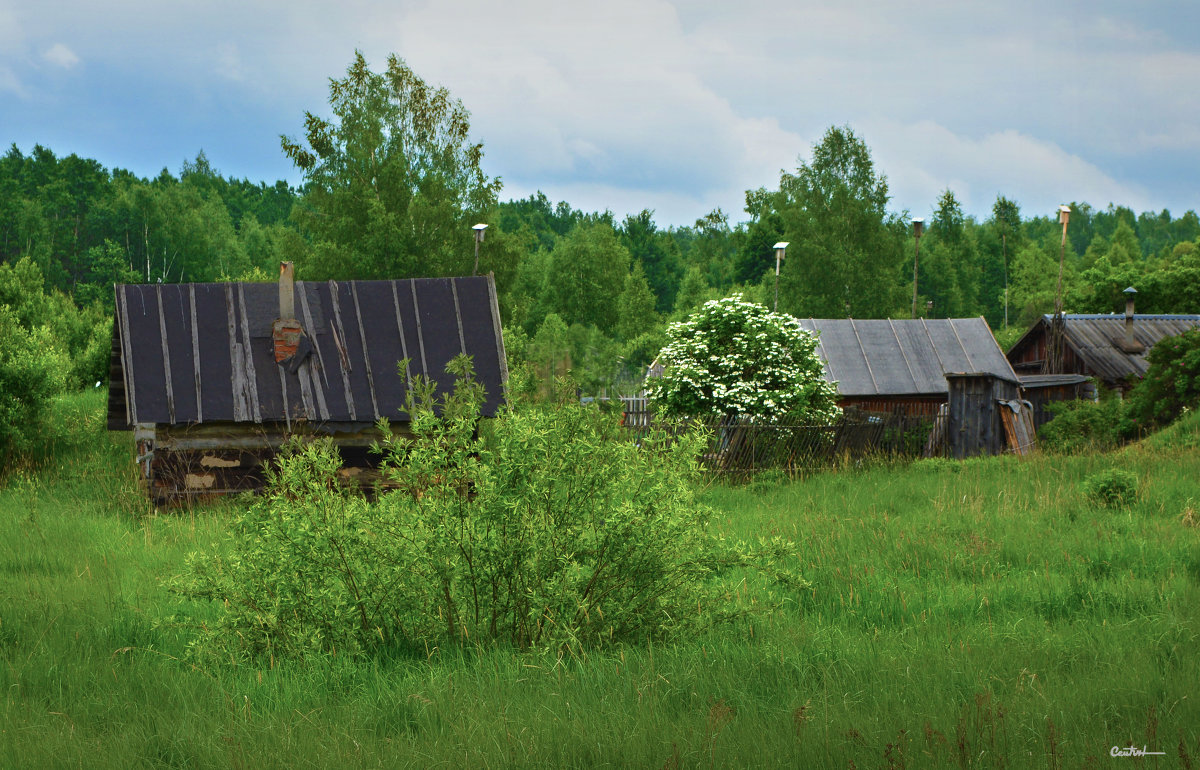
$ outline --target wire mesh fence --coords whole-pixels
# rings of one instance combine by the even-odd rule
[[[720,474],[749,475],[766,469],[778,469],[791,472],[834,466],[840,463],[868,458],[912,458],[942,454],[944,442],[939,439],[945,435],[945,414],[848,414],[828,424],[759,421],[746,418],[712,417],[673,423],[663,422],[650,411],[631,408],[635,404],[627,404],[621,421],[628,436],[635,441],[644,439],[655,427],[675,431],[698,429],[706,431],[709,437],[708,446],[701,459],[708,471]]]

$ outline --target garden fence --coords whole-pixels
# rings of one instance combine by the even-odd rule
[[[944,452],[945,415],[912,415],[900,413],[881,415],[848,414],[828,424],[774,423],[743,418],[716,417],[695,419],[687,423],[665,423],[648,410],[633,408],[638,405],[627,401],[622,423],[627,434],[634,440],[641,440],[657,427],[680,430],[692,427],[704,429],[709,435],[709,444],[701,459],[708,470],[717,474],[748,475],[765,469],[778,469],[791,472],[828,467],[841,463],[875,457],[894,458],[939,455]]]

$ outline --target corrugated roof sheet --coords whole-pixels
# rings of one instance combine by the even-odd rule
[[[1088,382],[1091,378],[1085,375],[1075,374],[1032,374],[1030,375],[1018,375],[1020,383],[1023,388],[1037,388],[1056,387],[1081,384]]]
[[[1135,340],[1145,348],[1142,352],[1128,353],[1121,349],[1118,341],[1125,338],[1125,316],[1121,314],[1100,315],[1066,314],[1064,318],[1066,342],[1097,376],[1107,382],[1116,383],[1131,377],[1142,378],[1149,366],[1145,355],[1154,344],[1166,337],[1177,335],[1200,325],[1200,315],[1134,315],[1132,332]],[[1042,322],[1048,328],[1053,316],[1045,315]]]
[[[1125,336],[1125,316],[1121,314],[1064,314],[1065,342],[1088,371],[1112,387],[1132,379],[1142,378],[1148,369],[1146,355],[1154,344],[1169,336],[1174,336],[1200,326],[1200,315],[1176,314],[1135,314],[1133,318],[1133,337],[1144,348],[1139,352],[1128,352],[1120,345]],[[1043,345],[1051,327],[1052,316],[1047,314],[1040,319],[1011,347],[1007,354],[1010,360],[1020,361],[1031,347]]]
[[[446,363],[461,352],[472,356],[477,379],[486,387],[485,415],[493,415],[502,401],[507,372],[494,283],[490,276],[458,278],[294,283],[295,315],[313,346],[311,354],[293,371],[275,361],[271,327],[279,314],[279,287],[272,283],[117,285],[115,335],[119,334],[119,366],[113,370],[125,392],[126,413],[117,422],[183,424],[223,421],[257,423],[303,419],[316,422],[373,422],[382,417],[399,420],[410,376],[420,374],[437,382],[440,394],[454,385],[445,372]],[[410,359],[407,376],[398,370],[397,361]]]
[[[987,373],[1016,382],[1016,376],[983,318],[874,320],[800,318],[802,329],[820,332],[818,348],[828,379],[837,381],[839,393],[845,397],[920,395],[948,395],[947,373]]]

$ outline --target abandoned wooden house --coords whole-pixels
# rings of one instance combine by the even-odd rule
[[[954,319],[894,319],[871,320],[843,319],[799,319],[803,329],[819,333],[817,351],[822,361],[827,379],[837,383],[840,406],[857,408],[868,412],[934,415],[949,396],[948,373],[980,373],[1015,381],[1016,376],[982,317]]]
[[[950,319],[799,319],[803,329],[819,333],[817,350],[828,380],[837,382],[840,406],[862,412],[925,418],[934,424],[927,453],[944,451],[954,456],[1029,450],[1033,442],[1028,405],[1021,401],[1017,378],[983,317]]]
[[[117,285],[108,410],[109,430],[135,430],[137,460],[151,496],[157,502],[257,489],[263,485],[265,465],[290,434],[332,435],[344,460],[343,474],[351,478],[376,464],[368,449],[378,437],[375,424],[385,417],[400,431],[408,419],[402,411],[412,376],[420,375],[436,382],[440,394],[454,385],[444,366],[460,352],[472,357],[477,379],[487,390],[483,416],[492,416],[503,402],[507,371],[495,286],[492,276],[374,281],[293,282],[290,263],[283,263],[279,285],[256,283]]]
[[[1153,315],[1128,313],[1124,314],[1064,314],[1062,364],[1059,372],[1052,372],[1047,364],[1053,320],[1052,315],[1044,315],[1008,350],[1007,357],[1018,375],[1055,374],[1074,374],[1093,377],[1106,387],[1123,393],[1143,378],[1149,366],[1146,355],[1154,344],[1167,337],[1177,335],[1200,325],[1200,315]]]

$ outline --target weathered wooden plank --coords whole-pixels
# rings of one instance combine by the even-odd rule
[[[246,389],[245,359],[238,341],[235,302],[232,284],[226,283],[224,287],[225,293],[231,369],[230,385],[232,396],[234,420],[240,422],[247,421],[249,417],[249,410]]]
[[[129,315],[126,291],[117,291],[120,302],[120,311],[119,323],[121,331],[120,335],[123,361],[122,366],[126,398],[126,411],[131,425],[137,425],[137,401],[135,395],[133,357],[129,339]]]
[[[244,293],[244,284],[238,283],[238,301],[241,319],[243,340],[242,344],[245,361],[246,381],[250,398],[250,404],[253,417],[255,423],[262,423],[262,417],[259,399],[257,378],[252,353],[252,346]]]
[[[506,353],[498,307],[497,291],[493,272],[488,272],[487,279],[490,309],[496,341],[496,346],[501,374],[501,382],[504,400],[507,401],[507,386],[509,375],[507,364]]]
[[[329,327],[340,356],[340,369],[348,411],[352,421],[358,421],[356,405],[350,382],[349,374],[351,367],[344,341],[345,340],[344,325],[341,317],[337,282],[330,280],[329,284],[334,323]]]
[[[307,291],[301,290],[299,295],[305,330],[310,336],[313,346],[317,363],[314,369],[312,356],[302,364],[299,374],[302,382],[307,374],[311,382],[319,419],[328,421],[330,414],[325,395],[325,390],[328,386],[326,368],[320,347],[310,307],[308,302]]]
[[[411,365],[401,313],[397,288],[398,281],[390,281],[391,286],[397,330],[401,344],[402,353],[405,370],[406,387],[411,388],[412,384]]]
[[[289,433],[291,432],[291,413],[288,396],[287,381],[283,366],[276,366],[275,368],[278,374],[281,386],[282,400],[285,420],[285,424]]]
[[[190,325],[193,360],[193,369],[195,389],[195,398],[197,415],[196,422],[204,422],[202,398],[202,385],[196,303],[195,284],[189,284]]]
[[[363,353],[364,368],[368,383],[373,413],[376,421],[380,419],[381,413],[379,409],[374,377],[372,371],[363,321],[363,317],[357,289],[357,282],[350,282],[351,292],[354,303],[356,320]]]
[[[460,344],[460,353],[465,355],[467,351],[463,328],[463,323],[457,288],[457,281],[452,278],[450,282],[453,300],[458,337]]]
[[[424,378],[429,379],[430,375],[427,364],[423,333],[416,287],[416,281],[409,281],[412,295],[417,334],[421,358],[420,356],[422,375]]]
[[[176,421],[175,415],[174,398],[170,359],[170,349],[167,336],[161,284],[156,284],[155,291],[158,314],[158,321],[164,370],[164,380],[168,413],[172,424]]]

